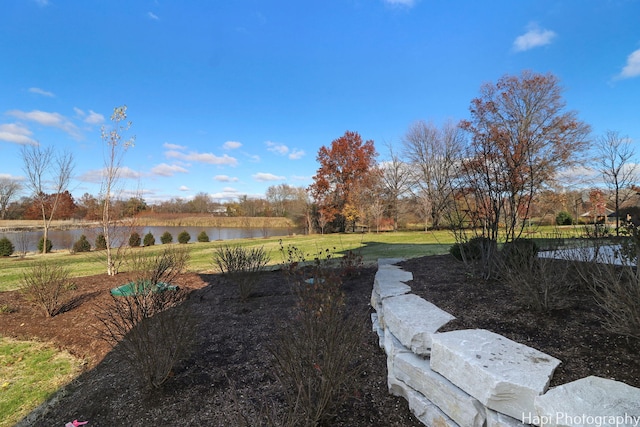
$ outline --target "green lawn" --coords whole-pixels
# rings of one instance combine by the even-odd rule
[[[79,374],[81,367],[80,361],[67,353],[41,343],[33,342],[17,341],[6,338],[0,337],[0,427],[7,427],[12,426],[20,420],[62,386],[70,381]]]

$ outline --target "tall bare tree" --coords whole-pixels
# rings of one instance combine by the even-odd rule
[[[410,189],[412,176],[409,164],[403,161],[390,144],[387,145],[388,151],[388,160],[379,163],[380,175],[384,196],[389,207],[389,212],[393,221],[394,230],[397,230],[399,220],[402,213],[402,206],[401,199],[405,197]]]
[[[619,229],[620,225],[619,218],[620,207],[631,195],[635,195],[635,192],[623,192],[638,182],[638,164],[630,162],[635,153],[630,144],[630,139],[626,136],[621,136],[617,131],[607,131],[604,135],[597,138],[598,157],[599,168],[605,182],[609,188],[613,193],[616,218],[616,235],[619,235]]]
[[[403,139],[404,155],[412,166],[413,176],[412,193],[417,197],[429,200],[431,223],[434,228],[440,227],[442,217],[452,202],[452,183],[457,174],[463,147],[463,134],[457,125],[452,122],[447,122],[440,128],[431,123],[419,121],[412,124]]]
[[[113,125],[109,128],[102,126],[101,131],[101,137],[106,146],[104,153],[104,165],[101,190],[102,202],[102,230],[106,241],[107,275],[114,275],[118,273],[120,259],[116,257],[113,248],[119,216],[114,213],[114,201],[119,190],[117,186],[119,181],[123,157],[126,151],[134,145],[135,139],[134,135],[127,139],[124,137],[133,123],[127,120],[127,105],[115,107],[110,119]],[[124,238],[120,236],[119,248],[124,244]]]
[[[55,214],[61,196],[67,189],[72,176],[74,165],[73,155],[69,152],[55,153],[52,147],[43,148],[39,145],[24,145],[21,150],[21,154],[23,162],[23,170],[26,176],[26,186],[30,191],[41,212],[44,232],[43,236],[44,242],[42,251],[46,253],[47,247],[48,231]],[[53,196],[53,202],[49,203],[50,196]]]
[[[5,219],[8,207],[10,203],[18,194],[22,188],[22,184],[17,180],[5,177],[0,177],[0,219]]]

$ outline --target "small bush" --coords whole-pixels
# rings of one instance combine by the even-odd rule
[[[34,263],[23,272],[23,282],[20,289],[26,299],[43,309],[48,317],[52,317],[61,312],[65,298],[65,294],[73,288],[73,284],[69,280],[70,274],[70,270],[60,265],[51,264],[45,261],[41,261]]]
[[[346,397],[361,371],[356,359],[358,349],[362,344],[366,331],[365,313],[348,312],[342,287],[343,270],[330,263],[331,253],[327,250],[317,253],[310,264],[297,248],[286,248],[280,247],[286,259],[283,268],[291,280],[296,302],[293,315],[284,321],[278,334],[268,347],[274,358],[274,373],[286,392],[289,416],[297,421],[295,425],[313,426],[330,424],[331,416]]]
[[[183,273],[189,258],[189,254],[186,248],[167,247],[161,254],[149,257],[142,251],[133,251],[130,260],[135,283],[141,283],[143,291],[131,296],[123,297],[112,297],[110,302],[101,308],[97,316],[102,325],[101,337],[118,348],[119,353],[149,387],[158,388],[168,379],[176,363],[186,355],[194,338],[194,318],[187,305],[183,304],[188,292],[180,289],[154,292],[146,284],[170,283]]]
[[[532,261],[537,255],[539,251],[539,248],[535,241],[531,239],[517,239],[513,241],[505,243],[501,251],[502,259],[506,266],[513,268],[517,268],[523,265],[530,265]]]
[[[151,232],[149,232],[144,236],[143,241],[143,245],[146,247],[155,245],[155,238]]]
[[[180,232],[178,236],[178,242],[181,244],[186,244],[190,241],[191,237],[189,233],[185,230],[181,232]]]
[[[90,242],[88,241],[86,236],[84,234],[80,236],[79,240],[76,241],[73,246],[73,252],[77,253],[86,252],[90,252],[91,248]]]
[[[167,244],[172,243],[173,239],[173,237],[169,231],[165,231],[161,236],[160,239],[162,244]]]
[[[574,221],[572,216],[569,212],[565,211],[562,211],[557,214],[556,219],[556,224],[559,225],[573,225]]]
[[[242,301],[246,301],[250,296],[256,283],[259,279],[259,274],[267,264],[270,258],[263,247],[250,249],[239,246],[225,246],[218,247],[214,253],[213,260],[214,264],[230,281],[238,286],[240,297]]]
[[[13,253],[15,249],[13,243],[6,237],[4,237],[0,239],[0,256],[11,256]]]
[[[38,250],[40,253],[43,252],[43,249],[45,245],[44,241],[44,237],[41,237],[38,243]],[[51,251],[53,247],[52,243],[50,239],[47,239],[46,244],[46,253],[52,252]]]
[[[141,239],[140,235],[136,232],[132,232],[130,235],[128,243],[130,247],[139,247],[141,243]]]
[[[197,241],[202,243],[207,242],[211,241],[210,240],[206,232],[205,231],[201,231],[198,235],[197,237]]]
[[[96,250],[105,250],[107,247],[106,239],[104,233],[99,233],[101,234],[98,234],[95,240],[95,245],[94,245]]]
[[[482,259],[484,254],[486,254],[489,250],[491,245],[495,245],[495,242],[492,242],[488,237],[477,236],[466,242],[456,242],[449,250],[450,254],[459,260],[463,261],[478,260]]]

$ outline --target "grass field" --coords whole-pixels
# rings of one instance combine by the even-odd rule
[[[214,272],[213,255],[216,248],[222,245],[239,245],[245,247],[263,247],[270,256],[269,266],[275,267],[284,261],[281,248],[295,247],[304,254],[306,259],[312,260],[314,255],[327,249],[337,258],[351,250],[362,256],[365,263],[375,263],[378,258],[408,258],[447,253],[454,241],[453,235],[447,231],[411,231],[381,233],[308,235],[255,239],[245,239],[204,243],[193,243],[186,245],[191,255],[188,270],[192,272]],[[56,389],[69,381],[77,374],[80,361],[63,352],[58,352],[41,343],[14,341],[0,337],[0,421],[0,427],[12,425],[23,416],[42,402]],[[14,256],[0,258],[0,291],[14,290],[20,286],[23,272],[34,260],[45,259],[53,263],[62,264],[69,268],[73,277],[100,274],[106,271],[104,255],[100,252],[71,254],[66,250],[45,255],[33,254],[23,259]],[[540,241],[572,238],[578,234],[578,228],[563,229],[548,227],[526,235]],[[163,251],[163,244],[150,247],[134,249],[151,254]]]

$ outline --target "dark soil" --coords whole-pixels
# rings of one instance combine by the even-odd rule
[[[148,391],[103,340],[98,339],[96,311],[110,300],[109,289],[127,281],[123,274],[114,278],[103,275],[74,279],[77,287],[67,311],[52,318],[46,318],[17,292],[0,292],[0,307],[5,307],[0,317],[0,335],[18,338],[44,340],[87,360],[86,371],[67,387],[30,426],[62,425],[75,419],[89,422],[88,426],[231,426],[240,425],[240,413],[250,420],[257,420],[261,414],[283,414],[283,390],[274,375],[268,346],[279,327],[290,319],[293,298],[282,271],[264,273],[254,295],[245,303],[239,301],[237,289],[216,275],[184,275],[179,281],[180,288],[192,290],[186,302],[197,318],[197,344],[188,358],[179,364],[161,389]],[[413,292],[424,297],[457,317],[445,329],[486,328],[554,356],[562,361],[552,382],[558,384],[590,375],[612,378],[640,388],[639,345],[603,330],[588,295],[578,295],[574,308],[549,314],[531,313],[518,304],[509,289],[498,283],[485,282],[470,275],[461,263],[448,255],[413,259],[402,263],[405,270],[414,272]],[[358,359],[363,368],[356,388],[345,399],[328,426],[422,426],[409,412],[406,402],[388,394],[386,380],[386,358],[375,333],[370,332],[362,342]],[[344,289],[353,312],[367,311],[376,268],[364,267],[358,275],[345,280]]]

